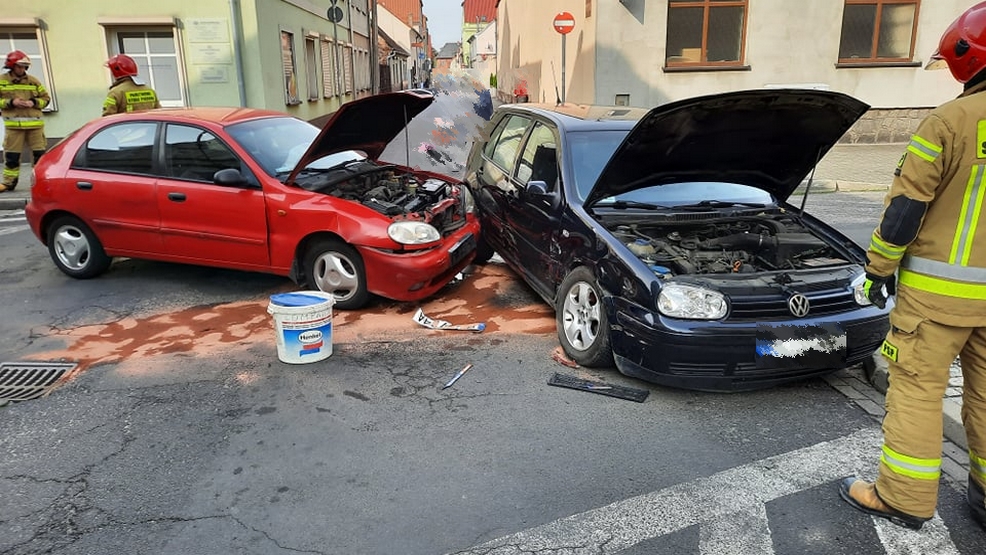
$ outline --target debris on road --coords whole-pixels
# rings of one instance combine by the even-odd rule
[[[486,327],[486,323],[477,323],[461,325],[454,325],[448,321],[432,319],[424,314],[422,309],[419,308],[414,315],[413,320],[422,326],[437,330],[466,331],[476,332],[476,333],[484,331]]]
[[[470,363],[465,366],[465,367],[455,374],[455,376],[445,384],[442,388],[443,390],[451,386],[470,369],[474,366]]]
[[[546,382],[550,385],[591,392],[613,397],[629,400],[641,403],[648,397],[650,391],[641,389],[609,384],[602,382],[587,380],[564,374],[556,373]]]
[[[564,352],[560,346],[556,347],[552,353],[552,359],[561,364],[568,367],[573,368],[579,368],[578,363],[568,357]]]

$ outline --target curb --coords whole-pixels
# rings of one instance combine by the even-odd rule
[[[865,182],[859,182],[836,180],[813,180],[811,183],[810,194],[830,193],[841,192],[861,192],[880,191],[884,192],[889,190],[890,184],[884,184]],[[807,181],[803,181],[795,190],[791,195],[803,195],[807,187]]]
[[[19,210],[24,208],[28,202],[29,198],[27,195],[15,195],[12,193],[0,193],[0,210]]]
[[[961,415],[962,403],[953,398],[945,397],[943,401],[943,431],[946,438],[965,450],[969,449]],[[888,363],[878,351],[873,353],[870,359],[865,360],[863,364],[865,374],[870,384],[882,394],[886,395],[889,385]]]

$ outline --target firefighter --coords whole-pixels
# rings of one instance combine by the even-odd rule
[[[896,294],[896,303],[890,314],[891,328],[880,350],[889,364],[889,382],[883,426],[884,438],[875,484],[849,477],[840,482],[840,496],[858,510],[916,530],[934,516],[939,488],[943,429],[942,400],[949,380],[949,366],[959,355],[964,379],[962,418],[967,435],[970,461],[967,496],[973,518],[986,529],[986,315],[986,224],[980,223],[986,185],[986,4],[982,1],[966,11],[946,29],[927,69],[946,67],[965,88],[959,97],[936,108],[921,122],[899,162],[879,226],[873,232],[867,255],[865,293],[876,306],[885,306],[888,296]]]
[[[102,116],[120,113],[127,113],[157,108],[161,108],[156,92],[138,77],[138,70],[136,62],[130,57],[124,54],[119,54],[111,57],[104,65],[110,69],[114,81],[103,104],[102,111]]]
[[[46,150],[42,111],[50,102],[50,96],[42,82],[26,72],[31,64],[30,58],[23,51],[15,50],[6,55],[4,67],[7,71],[0,78],[0,109],[2,113],[5,130],[3,145],[4,157],[4,165],[0,193],[14,191],[18,183],[21,154],[26,144],[31,149],[34,164]]]

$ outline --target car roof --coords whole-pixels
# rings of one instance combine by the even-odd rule
[[[131,119],[137,119],[150,118],[168,120],[183,121],[194,120],[214,123],[225,126],[245,121],[273,117],[293,117],[288,114],[272,110],[236,107],[178,107],[174,108],[163,108],[142,112],[136,112],[112,117],[122,116]]]
[[[555,122],[559,129],[566,132],[590,130],[627,130],[632,128],[649,110],[624,106],[591,105],[573,104],[568,103],[560,105],[545,103],[504,104],[500,109],[518,112],[526,112],[539,115]]]

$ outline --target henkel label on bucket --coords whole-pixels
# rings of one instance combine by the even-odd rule
[[[294,364],[318,361],[330,356],[332,351],[332,308],[333,300],[331,295],[319,292],[305,292],[275,295],[271,297],[271,303],[268,307],[268,312],[274,316],[278,355],[281,361]]]

